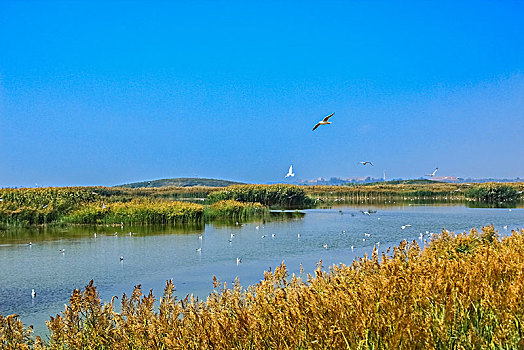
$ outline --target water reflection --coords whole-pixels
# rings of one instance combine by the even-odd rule
[[[350,264],[355,257],[370,253],[375,244],[383,251],[404,239],[415,240],[422,245],[432,232],[439,232],[444,228],[455,231],[491,224],[503,235],[518,227],[524,227],[524,209],[511,209],[468,208],[464,205],[454,206],[443,203],[436,205],[405,203],[394,206],[365,203],[351,206],[347,205],[323,209],[318,208],[301,211],[273,211],[266,217],[247,222],[215,222],[201,225],[151,226],[100,226],[40,227],[32,229],[12,229],[0,231],[0,314],[18,313],[26,324],[34,324],[36,331],[42,333],[49,316],[61,312],[73,289],[82,288],[93,278],[104,302],[113,296],[131,293],[135,285],[141,283],[146,291],[153,287],[156,296],[160,296],[166,280],[173,279],[176,287],[176,295],[180,298],[191,292],[204,299],[213,289],[213,274],[221,281],[231,283],[238,275],[243,286],[258,282],[263,276],[263,271],[274,267],[285,261],[290,272],[299,274],[301,263],[306,272],[312,272],[320,259],[325,266],[341,263]],[[31,299],[32,288],[38,294]],[[237,257],[243,262],[237,264]]]

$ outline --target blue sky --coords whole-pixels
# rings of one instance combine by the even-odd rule
[[[211,177],[259,183],[281,181],[291,163],[298,179],[322,177],[382,176],[384,169],[389,178],[417,178],[439,166],[439,174],[466,177],[524,177],[524,1],[252,1],[152,1],[48,1],[1,1],[0,12],[0,187],[15,186],[111,185],[128,182],[171,177]],[[334,111],[333,124],[311,131],[313,124]],[[362,167],[360,160],[373,160],[375,167]]]

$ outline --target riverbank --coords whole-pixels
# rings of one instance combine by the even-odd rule
[[[524,183],[502,184],[458,184],[437,183],[433,184],[379,184],[352,186],[298,186],[282,184],[274,185],[236,185],[223,188],[204,187],[130,188],[84,187],[0,189],[0,226],[25,226],[67,223],[84,224],[109,224],[130,223],[159,224],[201,221],[216,218],[234,220],[263,215],[270,209],[299,209],[339,203],[390,203],[394,201],[435,201],[450,202],[465,201],[496,206],[513,206],[522,199]],[[214,203],[225,201],[220,206]]]
[[[35,348],[177,348],[346,348],[491,348],[517,348],[522,345],[521,325],[524,318],[524,307],[521,301],[524,288],[521,263],[524,259],[524,231],[513,231],[507,237],[500,237],[493,227],[485,227],[480,231],[474,230],[456,235],[446,231],[434,236],[424,250],[415,242],[403,241],[389,253],[356,259],[350,266],[340,265],[332,267],[327,271],[319,266],[313,275],[302,278],[289,276],[284,265],[265,273],[261,282],[246,289],[215,282],[215,292],[204,302],[191,298],[177,300],[173,295],[173,283],[167,284],[158,309],[153,307],[153,294],[144,295],[138,286],[132,295],[121,298],[122,310],[117,312],[113,303],[102,305],[94,284],[89,284],[84,291],[76,290],[71,297],[70,304],[61,315],[51,319],[48,325],[51,335],[49,344],[32,344],[30,333],[15,316],[0,318],[0,344],[14,346],[21,344],[31,345]]]

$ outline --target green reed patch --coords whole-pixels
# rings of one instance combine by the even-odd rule
[[[181,202],[136,200],[123,203],[119,202],[104,204],[100,203],[88,204],[72,212],[64,218],[64,222],[79,224],[112,224],[121,222],[126,223],[153,224],[169,224],[202,221],[204,209],[203,205],[198,204]]]
[[[472,186],[465,191],[466,198],[471,198],[480,201],[489,203],[493,203],[514,202],[520,199],[522,191],[519,192],[516,188],[511,186],[492,183],[487,184]]]
[[[269,209],[260,203],[240,202],[233,200],[223,200],[212,204],[205,209],[205,217],[211,219],[215,218],[237,220],[258,216],[263,216],[269,214]]]
[[[312,203],[311,199],[307,196],[303,188],[299,186],[282,184],[276,185],[240,185],[230,186],[220,191],[213,192],[208,195],[207,199],[209,203],[213,203],[225,200],[233,200],[241,202],[257,202],[267,206],[276,206],[284,208],[301,208],[310,206]]]

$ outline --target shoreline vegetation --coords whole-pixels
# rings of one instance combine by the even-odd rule
[[[130,297],[125,295],[117,302],[115,297],[109,302],[103,304],[92,280],[83,291],[75,290],[63,312],[47,322],[50,334],[48,341],[33,337],[31,328],[25,327],[16,315],[0,316],[0,347],[23,349],[195,349],[205,348],[228,349],[292,348],[381,349],[520,348],[524,346],[522,326],[524,319],[524,283],[522,262],[524,258],[524,229],[501,238],[491,225],[478,230],[455,234],[447,231],[434,235],[423,249],[415,242],[403,241],[390,251],[380,254],[374,249],[372,255],[357,259],[350,265],[335,265],[324,271],[320,261],[313,274],[288,275],[284,262],[272,272],[265,272],[263,280],[245,289],[237,282],[230,287],[213,278],[214,289],[205,302],[189,296],[179,301],[174,295],[174,283],[168,280],[162,298],[156,299],[151,292],[145,294],[138,285]]]
[[[344,204],[385,204],[397,201],[406,201],[416,203],[427,201],[448,202],[466,202],[494,206],[511,206],[523,199],[524,183],[501,184],[492,183],[482,184],[417,183],[373,184],[345,186],[300,186],[283,184],[271,185],[234,185],[226,187],[165,187],[153,188],[93,187],[54,187],[44,188],[0,189],[0,225],[5,226],[20,226],[54,224],[167,224],[197,222],[219,219],[238,220],[267,215],[270,209],[303,209],[323,205]]]

